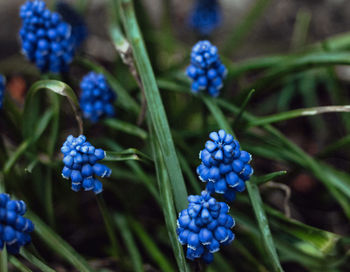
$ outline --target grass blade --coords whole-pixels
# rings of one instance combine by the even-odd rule
[[[151,133],[153,156],[155,161],[156,167],[158,185],[161,197],[163,213],[167,227],[168,233],[178,267],[180,272],[184,272],[189,271],[186,265],[186,261],[184,256],[183,249],[177,238],[176,225],[177,218],[176,216],[177,214],[175,210],[173,197],[169,178],[161,152],[153,131],[150,124],[149,124],[152,134]]]
[[[172,186],[177,211],[183,210],[187,205],[187,192],[177,156],[174,144],[164,108],[148,55],[143,41],[135,15],[132,1],[128,0],[119,1],[119,5],[123,20],[124,27],[133,50],[133,54],[137,68],[141,77],[141,80],[144,87],[149,113],[162,154],[164,161],[166,161],[166,166]]]
[[[26,259],[29,262],[37,267],[40,271],[47,272],[55,272],[55,270],[46,265],[46,264],[39,259],[31,253],[24,248],[22,248],[20,252],[20,255]]]
[[[326,106],[306,108],[298,109],[284,112],[262,117],[257,118],[247,124],[247,127],[260,126],[270,124],[275,122],[279,122],[295,118],[306,116],[312,116],[326,113],[339,112],[350,112],[350,105],[347,105],[343,106]]]
[[[142,259],[141,255],[133,238],[132,234],[125,218],[123,215],[117,214],[119,215],[114,215],[114,221],[117,226],[119,229],[122,236],[124,240],[124,242],[129,253],[133,266],[135,272],[140,272],[144,271],[143,266]]]
[[[247,181],[246,184],[250,199],[260,230],[262,234],[262,238],[270,260],[274,271],[283,271],[283,270],[280,264],[271,233],[266,215],[263,207],[263,203],[258,189],[257,185],[252,183],[251,181]]]
[[[40,239],[50,247],[52,251],[56,253],[62,257],[67,261],[73,265],[78,271],[85,272],[93,272],[92,268],[88,264],[85,259],[81,256],[64,240],[59,236],[51,229],[36,215],[32,211],[27,211],[27,215],[30,220],[34,223],[35,227],[35,232],[40,238]]]
[[[147,162],[152,162],[152,160],[149,156],[134,148],[129,148],[129,149],[122,151],[118,152],[108,151],[106,153],[106,157],[102,160],[107,161],[120,161],[133,160],[137,160]]]
[[[276,172],[270,173],[266,175],[257,177],[253,176],[251,179],[251,182],[257,185],[260,185],[269,181],[270,181],[275,178],[283,175],[287,174],[287,171],[278,171]]]
[[[144,140],[147,138],[147,132],[135,125],[120,120],[114,119],[108,118],[110,119],[105,119],[103,122],[103,124],[115,130],[121,131],[128,134],[136,136]]]
[[[136,234],[143,245],[146,251],[150,256],[157,264],[161,270],[161,271],[174,272],[176,272],[175,271],[172,266],[163,253],[159,250],[157,246],[153,241],[148,234],[143,228],[141,224],[134,220],[128,217],[129,225],[131,228],[135,233]]]
[[[32,272],[32,270],[27,267],[22,263],[15,257],[10,255],[9,260],[13,266],[15,266],[19,271],[24,272]]]
[[[34,114],[38,113],[32,109],[32,104],[36,93],[41,90],[48,90],[57,94],[67,97],[68,100],[74,112],[74,114],[78,124],[80,134],[82,134],[83,128],[83,123],[81,118],[78,112],[79,104],[78,99],[73,91],[68,85],[63,82],[55,80],[41,80],[33,84],[29,90],[26,97],[23,113],[23,121],[22,125],[23,133],[25,139],[29,138],[31,135],[32,128],[35,127],[35,121],[36,119]]]

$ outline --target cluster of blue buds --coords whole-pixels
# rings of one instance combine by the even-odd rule
[[[114,116],[115,112],[114,110],[113,103],[116,99],[116,95],[108,84],[103,74],[98,74],[94,72],[91,72],[85,75],[80,84],[81,89],[82,91],[80,99],[80,106],[83,112],[84,117],[91,120],[93,122],[97,122],[100,118],[105,116],[110,117]]]
[[[56,11],[62,16],[63,20],[71,25],[72,29],[72,35],[74,39],[77,48],[78,47],[84,42],[88,35],[88,31],[84,18],[71,6],[67,3],[63,1],[58,1],[56,5]]]
[[[97,176],[102,178],[111,176],[111,171],[108,167],[96,162],[105,158],[105,151],[101,149],[97,149],[87,141],[85,136],[81,135],[76,138],[70,135],[62,146],[61,151],[64,155],[63,162],[65,166],[62,171],[62,176],[67,179],[71,179],[72,182],[71,187],[73,191],[79,191],[82,187],[86,191],[93,190],[95,194],[102,192],[102,183],[95,177]]]
[[[0,74],[0,110],[2,107],[3,102],[5,87],[5,80],[4,76]]]
[[[192,84],[191,88],[192,92],[197,93],[201,90],[207,90],[210,95],[214,97],[218,96],[223,85],[223,80],[227,73],[226,67],[222,64],[220,59],[218,53],[217,47],[213,45],[208,41],[199,41],[193,48],[191,54],[191,64],[187,68],[186,72],[188,76],[192,79]]]
[[[205,188],[210,192],[214,192],[224,194],[225,199],[232,202],[235,198],[235,192],[242,192],[245,188],[245,181],[248,181],[253,172],[252,168],[249,164],[252,158],[248,152],[240,150],[240,146],[238,141],[234,139],[234,137],[223,130],[219,130],[218,132],[211,132],[209,136],[210,140],[206,141],[205,148],[200,152],[199,156],[202,162],[197,168],[197,173],[202,181],[207,183]]]
[[[187,245],[187,249],[186,258],[193,260],[197,258],[202,258],[207,263],[211,263],[213,260],[213,253],[219,251],[221,245],[229,245],[234,239],[234,233],[230,230],[235,224],[234,219],[228,214],[229,206],[223,202],[218,202],[206,191],[202,191],[201,195],[191,195],[188,197],[189,207],[181,212],[178,219],[178,226],[177,230],[179,242],[183,245]]]
[[[18,254],[21,246],[23,246],[31,241],[30,233],[34,230],[34,225],[31,220],[23,217],[26,211],[26,206],[24,202],[20,200],[11,200],[9,195],[1,192],[0,197],[0,250],[2,250],[5,245],[8,252],[12,254]]]
[[[46,8],[45,2],[41,0],[26,1],[21,7],[20,12],[20,16],[22,19],[22,27],[20,31],[20,35],[22,43],[22,51],[31,62],[35,63],[38,68],[43,72],[48,72],[59,73],[67,71],[75,53],[75,42],[72,34],[72,30],[70,25],[62,20],[61,16],[57,12],[52,12]]]
[[[220,8],[219,4],[217,0],[197,0],[197,1],[190,15],[190,21],[189,23],[191,27],[197,31],[202,35],[209,35],[221,22],[222,17]]]

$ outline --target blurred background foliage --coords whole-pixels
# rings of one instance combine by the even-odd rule
[[[194,172],[199,163],[198,155],[211,131],[221,128],[234,132],[244,149],[252,154],[255,173],[246,192],[242,193],[232,205],[230,212],[237,222],[234,242],[216,254],[214,264],[202,268],[206,271],[281,271],[278,261],[285,271],[348,271],[350,250],[349,243],[350,194],[349,113],[337,111],[348,111],[350,83],[350,35],[347,31],[350,24],[350,5],[345,0],[325,1],[226,0],[221,2],[224,23],[209,38],[217,47],[229,72],[219,99],[189,93],[189,80],[184,75],[192,45],[199,39],[187,25],[187,16],[194,1],[134,0],[137,17],[155,75],[139,68],[140,62],[149,59],[143,52],[134,51],[136,67],[147,90],[156,78],[188,192],[196,195],[203,187]],[[145,121],[137,125],[142,99],[139,87],[118,53],[118,31],[123,27],[128,38],[138,35],[129,27],[133,22],[127,8],[120,10],[114,1],[70,1],[86,18],[90,35],[68,73],[58,77],[40,74],[21,54],[17,35],[20,25],[18,10],[23,1],[0,1],[0,18],[3,26],[0,31],[0,70],[7,78],[7,92],[0,122],[2,179],[6,182],[7,191],[26,201],[30,209],[29,216],[37,226],[32,245],[21,252],[21,256],[10,256],[9,271],[129,271],[186,271],[174,251],[179,250],[171,233],[176,215],[174,204],[185,196],[175,189],[167,168],[169,164],[159,152],[161,143],[151,125]],[[81,77],[90,70],[102,71],[118,96],[116,104],[117,118],[94,124],[84,121],[84,133],[93,144],[106,150],[118,152],[132,148],[127,154],[109,153],[129,161],[106,162],[113,172],[111,178],[104,182],[103,200],[90,193],[73,193],[60,174],[62,165],[59,148],[69,134],[78,135],[79,129],[67,99],[49,92],[40,92],[30,101],[25,98],[31,85],[40,79],[60,79],[70,86],[78,97]],[[152,162],[141,157],[139,152],[153,158]],[[279,261],[273,258],[276,247]],[[269,239],[269,227],[274,239]],[[47,1],[52,7],[55,1]],[[153,113],[150,104],[148,113]],[[149,78],[150,85],[144,83]]]

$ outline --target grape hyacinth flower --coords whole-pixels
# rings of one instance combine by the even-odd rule
[[[5,87],[5,80],[4,76],[0,74],[0,110],[2,107],[3,102]]]
[[[245,181],[248,181],[253,172],[252,168],[249,164],[252,158],[250,154],[244,150],[240,150],[240,146],[238,141],[234,139],[234,137],[223,130],[219,130],[218,132],[211,132],[209,135],[210,140],[206,141],[205,148],[200,152],[199,156],[202,162],[197,168],[197,173],[202,181],[206,183],[206,188],[210,193],[214,192],[224,194],[225,199],[232,202],[235,198],[235,193],[245,191]]]
[[[201,195],[190,195],[188,198],[189,204],[188,208],[181,211],[177,222],[178,226],[177,231],[178,235],[178,239],[182,245],[187,245],[186,257],[191,260],[198,258],[203,258],[204,261],[209,264],[213,261],[213,253],[219,251],[221,245],[229,245],[234,239],[234,233],[230,230],[235,224],[234,219],[228,214],[229,206],[223,202],[218,202],[206,191],[202,191]]]
[[[220,25],[222,18],[221,10],[219,4],[217,0],[197,0],[191,13],[189,23],[191,27],[197,31],[202,35],[207,35],[211,34],[216,27]]]
[[[85,75],[80,84],[81,89],[82,91],[80,99],[80,106],[83,112],[84,117],[91,120],[92,122],[96,122],[102,117],[111,117],[115,115],[113,104],[116,98],[116,95],[108,84],[103,74],[98,74],[94,72],[91,72]]]
[[[63,1],[58,1],[56,5],[56,11],[62,16],[63,20],[71,25],[72,29],[72,35],[74,39],[76,47],[79,47],[84,41],[87,37],[88,35],[88,31],[84,18],[71,6],[67,3]]]
[[[85,191],[93,190],[94,194],[102,193],[102,183],[95,177],[110,177],[111,171],[108,167],[97,162],[105,157],[105,151],[101,149],[98,149],[86,141],[86,137],[82,135],[76,138],[70,135],[62,146],[61,151],[64,155],[63,162],[65,166],[62,171],[62,176],[67,179],[71,179],[72,182],[71,187],[72,190],[77,192],[84,188]]]
[[[48,72],[59,73],[68,71],[69,65],[73,59],[75,51],[75,42],[72,33],[71,26],[62,19],[61,15],[55,12],[52,12],[46,8],[45,2],[41,0],[26,1],[21,7],[20,12],[20,16],[22,19],[22,27],[20,31],[20,36],[22,44],[22,51],[29,60],[34,63],[43,72]]]
[[[8,252],[12,254],[18,254],[21,246],[25,245],[31,241],[30,233],[34,230],[34,225],[31,220],[23,217],[26,211],[26,204],[21,200],[11,200],[9,195],[4,193],[0,193],[0,250],[2,250],[5,245]]]
[[[192,80],[191,90],[193,93],[197,93],[201,90],[206,90],[211,96],[216,97],[220,94],[220,90],[223,86],[223,80],[225,77],[227,72],[226,67],[222,64],[220,59],[218,53],[217,47],[213,45],[208,41],[200,41],[192,47],[191,58],[191,64],[187,68],[186,73]]]

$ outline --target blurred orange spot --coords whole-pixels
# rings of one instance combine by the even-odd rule
[[[24,79],[20,76],[14,76],[8,81],[7,85],[7,89],[10,93],[13,99],[17,101],[19,103],[23,103],[24,101],[26,87],[26,83]]]
[[[314,187],[316,185],[316,181],[310,176],[306,174],[299,174],[292,182],[291,187],[296,191],[303,193],[307,193],[311,191]]]

